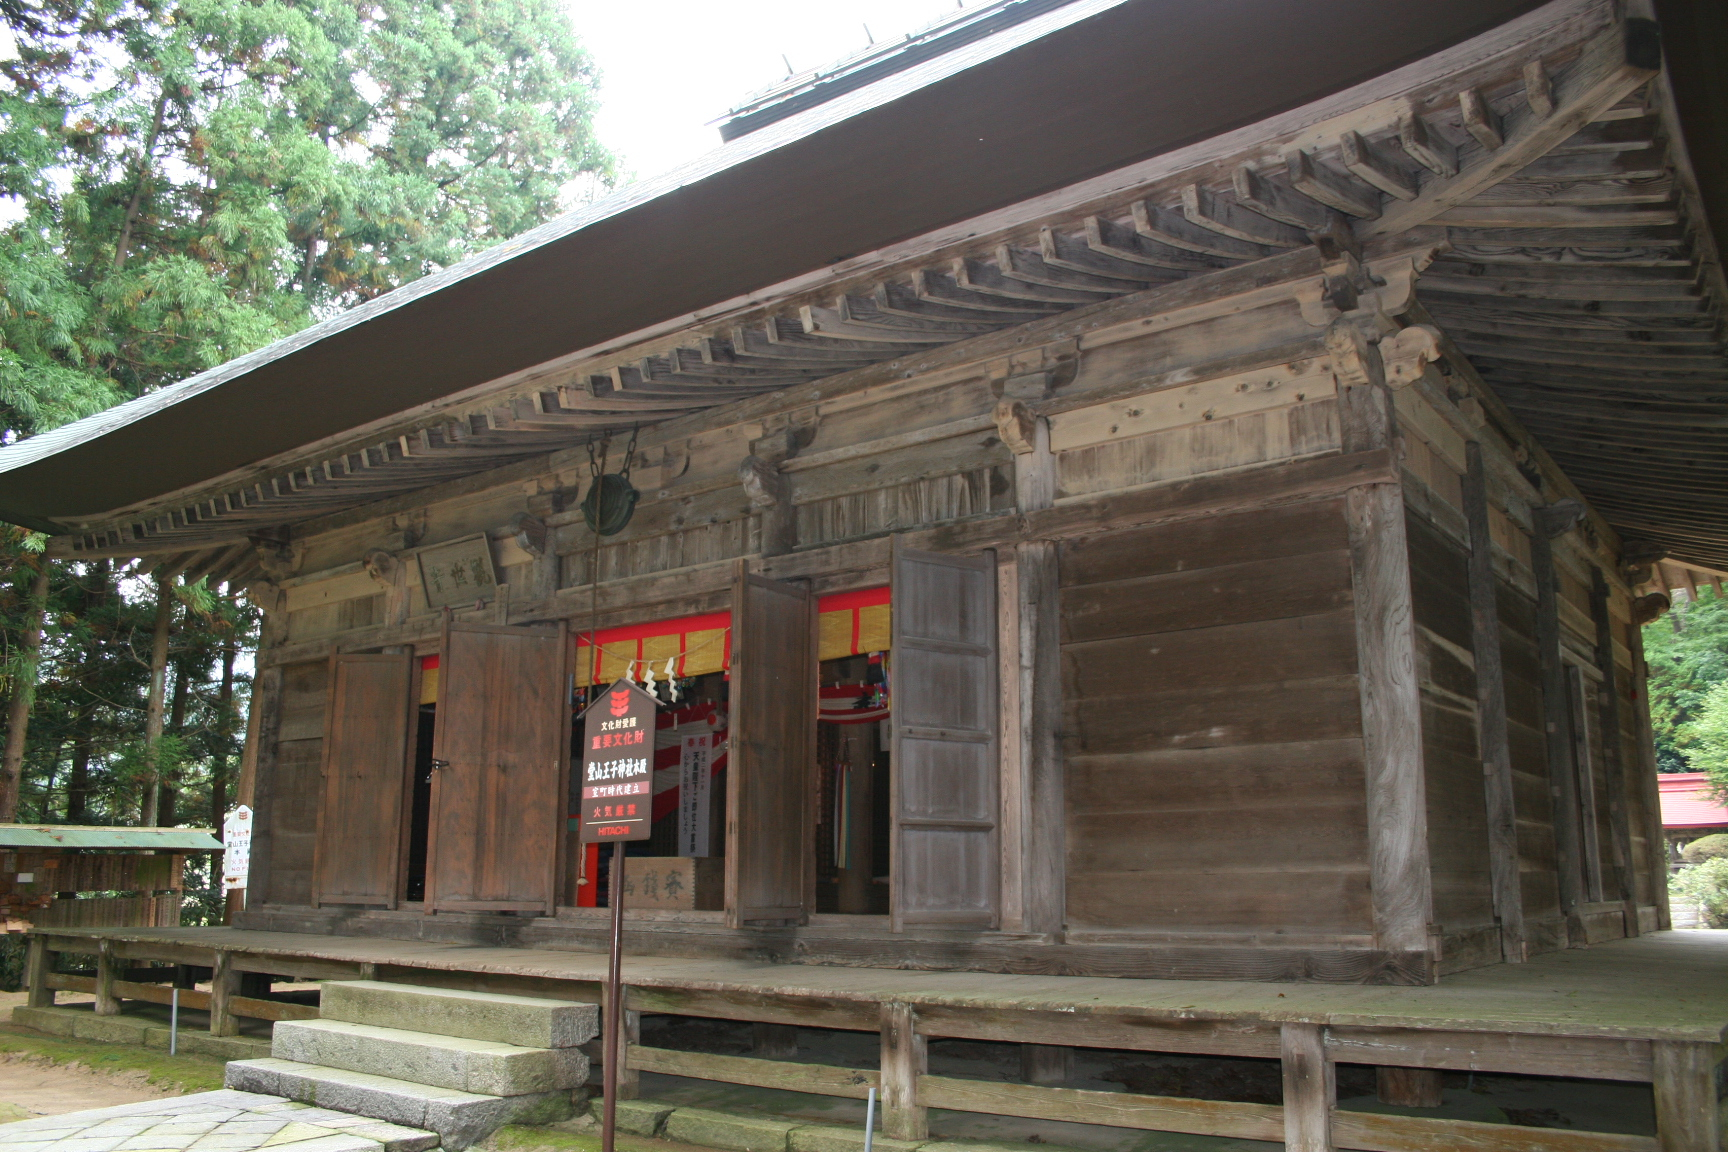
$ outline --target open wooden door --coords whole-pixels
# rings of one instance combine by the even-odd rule
[[[805,923],[814,905],[815,868],[811,802],[818,698],[816,598],[806,589],[741,572],[735,588],[732,627],[730,689],[731,726],[727,780],[726,912],[728,925]]]
[[[999,821],[996,577],[993,558],[940,555],[903,548],[896,538],[893,557],[891,686],[892,752],[891,908],[894,931],[913,925],[994,927],[998,923]]]
[[[441,656],[428,850],[426,911],[529,911],[555,914],[566,801],[569,733],[568,643],[564,627],[527,628],[447,623]]]
[[[397,907],[403,804],[408,768],[412,712],[413,659],[411,655],[354,654],[332,656],[323,746],[322,785],[314,853],[311,899],[314,906],[330,902]]]

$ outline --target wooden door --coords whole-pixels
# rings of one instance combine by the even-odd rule
[[[311,900],[313,904],[340,903],[397,906],[403,802],[411,741],[413,666],[412,655],[354,654],[331,657],[322,754],[322,786],[315,839]]]
[[[741,572],[735,590],[732,624],[730,691],[730,736],[727,782],[726,906],[728,925],[805,923],[814,904],[814,826],[810,793],[814,776],[818,692],[816,598],[806,589]]]
[[[426,911],[532,911],[554,915],[565,815],[570,720],[567,639],[564,627],[519,628],[453,623],[446,626],[441,656],[428,853]]]
[[[893,558],[891,684],[892,750],[891,905],[894,931],[912,925],[995,927],[998,919],[999,862],[998,835],[999,806],[996,581],[993,558],[940,555],[903,548],[896,539]]]

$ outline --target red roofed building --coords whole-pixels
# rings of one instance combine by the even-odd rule
[[[1661,815],[1671,861],[1678,862],[1678,852],[1687,844],[1705,835],[1728,831],[1728,809],[1712,796],[1706,773],[1665,773],[1658,776]]]

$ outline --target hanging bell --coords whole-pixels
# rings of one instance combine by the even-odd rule
[[[607,473],[596,477],[581,505],[584,519],[590,529],[600,536],[611,536],[623,530],[631,520],[639,495],[626,476],[615,473]]]

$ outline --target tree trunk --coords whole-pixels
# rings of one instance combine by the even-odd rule
[[[171,704],[168,710],[167,732],[177,737],[184,736],[185,716],[189,693],[190,673],[185,657],[172,663],[175,677]],[[174,827],[178,821],[177,804],[180,780],[178,767],[164,768],[160,775],[158,814],[158,823],[165,827]]]
[[[86,823],[89,818],[88,810],[89,786],[89,766],[92,750],[89,728],[93,719],[93,709],[85,708],[79,712],[77,732],[73,748],[71,766],[67,788],[66,823],[75,825]]]
[[[211,827],[220,832],[227,812],[228,756],[227,744],[232,738],[235,722],[233,711],[234,668],[237,655],[237,647],[232,633],[223,648],[221,679],[217,702],[219,731],[222,738],[221,749],[213,759],[211,770]]]
[[[145,733],[145,758],[146,772],[143,782],[140,818],[141,826],[156,826],[158,821],[159,780],[157,759],[164,730],[167,668],[174,599],[172,584],[173,576],[158,574],[155,579],[157,601],[153,632]]]
[[[53,793],[58,774],[58,768],[64,745],[64,740],[57,740],[51,753],[47,758],[47,775],[39,801],[38,810],[38,823],[47,824],[51,819]]]
[[[155,106],[152,125],[143,147],[136,183],[125,214],[122,230],[116,248],[112,268],[116,271],[123,267],[127,256],[133,227],[141,207],[152,170],[154,148],[162,127],[168,95],[165,84]]]
[[[33,579],[27,608],[25,629],[21,638],[16,680],[8,710],[6,743],[0,762],[0,823],[16,821],[18,813],[22,766],[37,678],[38,660],[44,629],[44,618],[49,585],[51,562],[43,555]]]
[[[81,656],[78,687],[86,693],[86,701],[79,710],[74,735],[74,745],[67,794],[66,819],[69,824],[88,823],[90,790],[89,767],[94,748],[92,728],[97,708],[95,698],[89,695],[88,685],[98,672],[99,663],[96,655],[100,641],[93,638]],[[96,611],[106,603],[110,594],[110,562],[104,558],[90,567],[91,586],[80,594],[80,614],[88,622]]]

